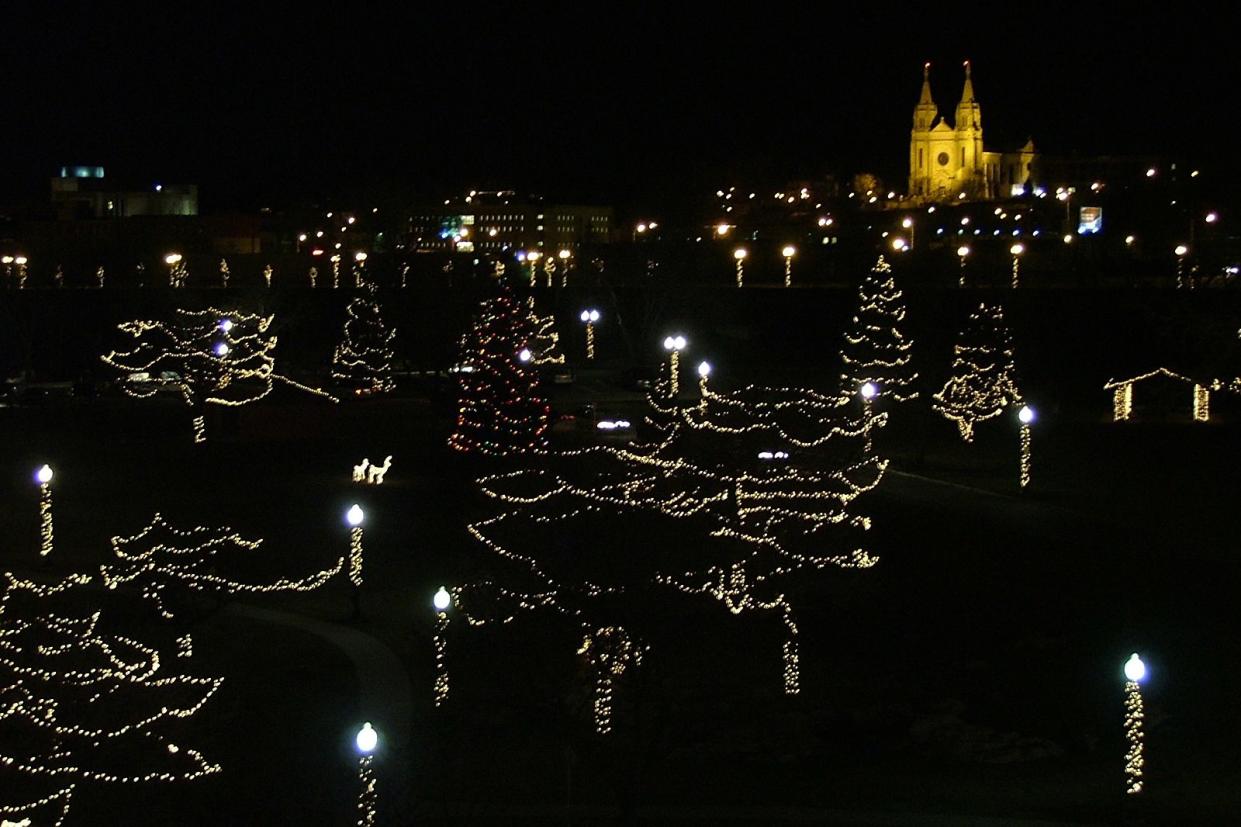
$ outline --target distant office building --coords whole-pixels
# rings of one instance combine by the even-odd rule
[[[118,187],[105,178],[105,168],[97,166],[66,166],[60,168],[60,175],[51,179],[51,202],[57,218],[63,220],[98,218],[125,218],[141,216],[194,216],[198,214],[198,194],[196,185],[180,185],[154,184],[148,189],[141,190]]]
[[[970,67],[967,60],[962,96],[951,125],[940,114],[931,94],[929,79],[929,63],[924,66],[921,96],[915,108],[910,144],[908,195],[920,203],[944,203],[962,199],[977,200],[1003,199],[1022,193],[1031,180],[1038,159],[1032,139],[1015,152],[990,151],[984,147],[980,105],[974,96]]]
[[[445,250],[463,252],[501,252],[505,250],[576,247],[584,245],[606,243],[611,239],[613,208],[601,206],[544,204],[540,198],[518,196],[514,191],[474,192],[463,198],[448,200],[439,205],[418,207],[411,211],[406,245],[410,250]]]

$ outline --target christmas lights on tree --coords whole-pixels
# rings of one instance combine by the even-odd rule
[[[365,289],[365,295],[354,298],[347,307],[348,317],[344,325],[343,338],[334,351],[332,367],[332,378],[353,385],[358,393],[387,393],[395,388],[392,376],[392,363],[394,356],[392,345],[396,332],[384,323],[379,304],[375,297],[376,289],[371,285]]]
[[[257,584],[240,582],[219,573],[231,562],[235,568],[244,570],[261,546],[262,540],[247,540],[226,527],[215,528],[200,526],[187,530],[179,530],[170,525],[157,513],[149,524],[136,534],[129,537],[113,537],[111,542],[116,561],[101,567],[101,580],[110,590],[125,585],[140,587],[143,598],[150,601],[163,619],[175,619],[164,594],[170,587],[219,595],[315,590],[342,571],[345,562],[343,556],[331,567],[298,580],[279,579],[273,583]]]
[[[1022,398],[1016,384],[1013,347],[1010,333],[1004,322],[1000,306],[982,303],[977,311],[971,315],[955,346],[952,372],[943,389],[933,397],[933,408],[956,424],[964,441],[972,442],[975,424],[998,416],[1014,405],[1020,405]]]
[[[885,397],[901,402],[916,399],[919,395],[915,386],[918,376],[911,364],[912,341],[901,332],[906,313],[901,291],[896,288],[890,266],[881,255],[875,266],[863,279],[858,290],[859,305],[849,329],[845,332],[842,352],[843,370],[841,378],[841,396],[851,397],[868,381],[882,388]]]
[[[538,374],[532,362],[534,357],[530,346],[533,336],[528,308],[506,291],[499,296],[484,301],[470,331],[463,337],[458,364],[459,401],[456,428],[449,440],[450,447],[463,452],[475,451],[494,456],[540,449],[544,444],[550,409],[538,392]]]
[[[531,335],[527,346],[532,355],[530,364],[536,366],[547,364],[564,364],[565,358],[559,347],[559,335],[555,329],[555,320],[553,315],[540,316],[536,311],[534,299],[531,295],[527,300]]]
[[[151,398],[162,390],[176,390],[193,413],[194,442],[206,442],[205,406],[210,405],[236,407],[260,400],[271,394],[275,380],[334,402],[329,394],[274,373],[276,337],[268,331],[274,318],[209,308],[201,311],[175,310],[173,318],[167,322],[138,320],[121,323],[117,329],[135,339],[134,349],[127,351],[113,351],[102,357],[102,361],[122,373],[121,389],[134,398]]]
[[[164,733],[179,721],[194,716],[219,690],[223,680],[168,673],[157,650],[134,639],[102,632],[99,612],[84,615],[56,612],[60,595],[90,582],[88,577],[79,576],[45,587],[5,573],[0,600],[0,781],[0,814],[44,818],[41,824],[60,824],[68,814],[75,787],[86,783],[135,784],[196,780],[221,771],[197,751],[174,742]]]

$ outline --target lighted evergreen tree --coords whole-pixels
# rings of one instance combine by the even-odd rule
[[[534,297],[530,295],[527,299],[528,310],[530,317],[531,336],[529,346],[531,354],[531,364],[535,365],[552,364],[564,364],[565,358],[559,347],[559,335],[555,328],[555,319],[552,314],[540,315],[536,312]]]
[[[376,296],[376,287],[367,283],[364,294],[353,299],[347,307],[347,319],[344,325],[343,338],[334,351],[332,373],[334,379],[352,384],[359,392],[382,393],[391,391],[395,387],[392,375],[392,363],[394,355],[392,345],[396,332],[384,323]]]
[[[1002,307],[984,303],[970,317],[954,348],[954,357],[950,377],[941,391],[933,396],[933,408],[956,424],[964,441],[969,442],[973,439],[974,425],[997,416],[1021,401],[1021,394],[1016,383],[1012,338],[1002,316]]]
[[[499,296],[484,301],[470,329],[462,339],[459,359],[456,367],[459,386],[459,409],[455,431],[449,439],[450,447],[463,452],[477,451],[491,456],[501,456],[543,447],[551,409],[538,391],[538,375],[530,346],[534,335],[528,306],[516,300],[507,290]]]
[[[52,608],[61,593],[86,583],[87,578],[77,577],[53,587],[40,586],[5,573],[0,606],[0,782],[0,812],[25,809],[24,817],[47,811],[62,819],[68,810],[76,783],[137,784],[193,780],[221,771],[201,754],[169,739],[168,732],[179,721],[194,716],[217,691],[223,679],[194,677],[170,672],[157,649],[127,637],[108,634],[99,629],[100,614]]]
[[[843,371],[841,377],[841,396],[853,397],[867,381],[878,385],[885,397],[900,401],[916,399],[919,395],[915,386],[918,376],[911,363],[912,340],[906,337],[901,330],[906,313],[901,291],[895,285],[890,266],[881,255],[876,264],[863,279],[858,290],[858,308],[845,334],[842,352]]]

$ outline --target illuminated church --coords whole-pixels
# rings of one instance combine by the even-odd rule
[[[988,151],[984,145],[980,106],[974,96],[969,61],[964,64],[965,71],[964,88],[951,125],[942,117],[931,95],[929,80],[930,63],[925,64],[920,99],[915,107],[910,145],[910,168],[908,195],[915,200],[924,203],[1005,198],[1021,192],[1029,182],[1037,158],[1032,139],[1015,152]]]

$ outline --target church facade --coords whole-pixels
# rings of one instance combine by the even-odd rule
[[[966,61],[963,92],[951,125],[941,116],[931,94],[929,79],[930,63],[925,64],[920,99],[915,107],[910,145],[908,195],[919,203],[939,203],[961,200],[988,200],[1007,197],[1030,184],[1037,157],[1032,139],[1015,152],[998,152],[985,149],[979,102],[974,97],[970,64]]]

